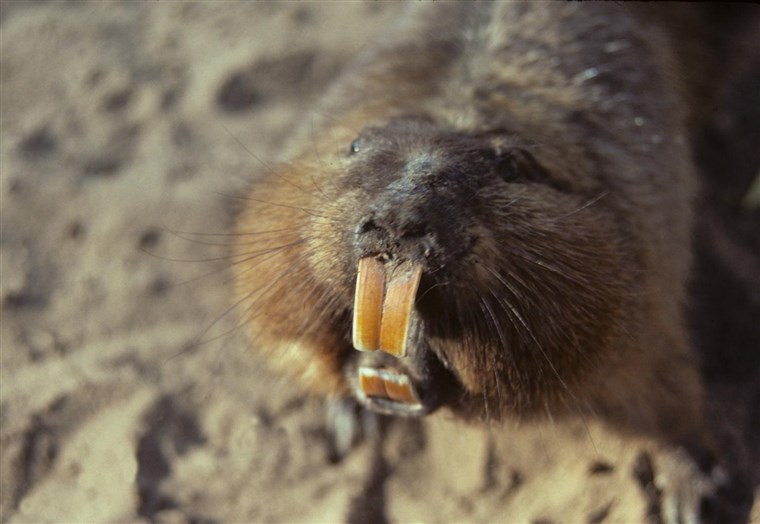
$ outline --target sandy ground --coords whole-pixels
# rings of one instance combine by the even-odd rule
[[[3,240],[0,243],[2,324],[0,329],[0,520],[4,522],[642,522],[649,499],[633,473],[641,443],[622,438],[589,421],[531,427],[465,427],[442,412],[422,421],[391,425],[380,446],[361,444],[350,456],[335,464],[327,453],[323,406],[263,369],[238,329],[231,309],[224,234],[231,224],[233,196],[261,169],[257,159],[276,160],[289,134],[305,118],[324,87],[349,58],[399,12],[399,4],[351,3],[274,3],[210,2],[3,2],[0,9],[0,149]],[[737,419],[751,420],[734,432],[739,443],[755,419],[746,415],[744,392],[732,390]]]

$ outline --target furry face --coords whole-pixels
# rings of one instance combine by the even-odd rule
[[[276,216],[294,209],[300,226],[280,236],[280,245],[264,242],[265,261],[247,277],[247,289],[266,289],[253,301],[252,320],[262,319],[262,333],[278,328],[278,337],[307,344],[307,340],[329,341],[329,348],[313,343],[310,358],[329,370],[329,377],[318,373],[318,387],[331,384],[334,391],[352,391],[359,401],[376,410],[400,414],[427,413],[443,403],[466,417],[499,417],[508,413],[526,415],[540,409],[558,409],[583,401],[583,382],[596,370],[601,353],[623,334],[627,316],[634,316],[632,274],[622,271],[623,259],[632,260],[618,216],[605,200],[605,188],[579,190],[548,171],[516,134],[496,130],[479,133],[457,132],[425,118],[403,117],[366,128],[343,148],[322,156],[311,188],[296,188],[290,173],[267,180],[267,191],[275,184],[296,200],[280,203],[262,199],[258,222],[272,220],[271,231],[277,231]],[[392,266],[407,262],[421,267],[421,279],[414,301],[408,353],[402,358],[357,352],[350,343],[358,261],[369,256]],[[366,394],[361,385],[362,369],[384,369],[396,382],[408,380],[420,404],[413,406]],[[287,310],[274,303],[293,293],[314,301],[315,311]],[[253,287],[254,274],[260,278]]]

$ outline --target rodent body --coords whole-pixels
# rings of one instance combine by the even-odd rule
[[[414,6],[386,39],[361,54],[329,91],[319,113],[292,142],[287,162],[254,183],[239,218],[236,275],[237,290],[256,349],[314,393],[342,397],[355,395],[358,363],[401,368],[419,387],[423,403],[432,410],[442,404],[467,420],[592,413],[623,429],[643,433],[672,444],[702,438],[701,389],[683,320],[684,286],[689,273],[692,202],[696,189],[687,126],[693,116],[681,83],[679,55],[665,31],[623,4],[484,3],[433,3]],[[351,343],[351,322],[358,261],[364,257],[415,262],[423,267],[411,353],[405,359],[356,352]]]

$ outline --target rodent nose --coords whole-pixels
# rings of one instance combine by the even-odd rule
[[[358,249],[362,256],[373,254],[385,254],[392,258],[403,258],[420,262],[429,257],[437,244],[437,236],[428,218],[423,210],[407,206],[390,206],[386,205],[375,209],[361,218],[357,227],[355,236]]]

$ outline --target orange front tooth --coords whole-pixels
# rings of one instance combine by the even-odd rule
[[[363,367],[359,369],[359,374],[360,386],[363,392],[369,397],[389,398],[389,395],[386,389],[386,381],[373,369]]]
[[[405,356],[407,339],[413,307],[422,273],[422,267],[418,264],[407,262],[392,269],[386,283],[387,290],[382,310],[379,338],[379,349],[395,356],[401,357]]]
[[[359,261],[354,305],[353,328],[353,344],[356,349],[363,351],[376,351],[380,344],[382,307],[385,290],[385,283],[386,277],[384,265],[373,257],[366,257]]]
[[[367,397],[378,398],[411,405],[418,405],[420,402],[409,378],[406,374],[390,370],[363,366],[359,368],[359,384],[361,389]]]
[[[419,402],[407,377],[403,377],[403,381],[399,382],[392,380],[386,380],[384,386],[386,390],[388,397],[393,400],[409,404],[415,404]]]

